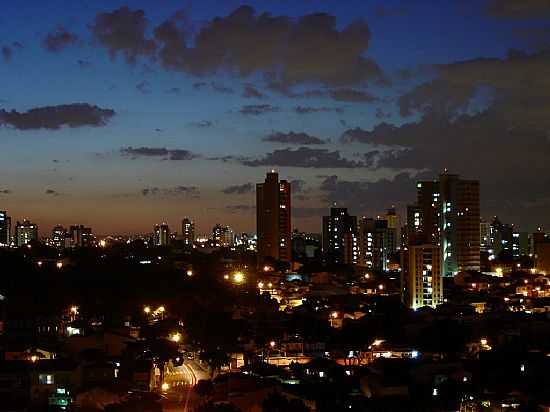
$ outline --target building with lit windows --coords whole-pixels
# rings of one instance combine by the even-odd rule
[[[62,250],[67,247],[70,247],[70,237],[67,232],[66,228],[60,225],[56,225],[52,230],[51,237],[49,242],[51,246],[56,248]]]
[[[153,238],[153,242],[155,246],[167,246],[169,245],[170,237],[170,233],[169,226],[165,223],[164,223],[160,225],[155,225],[154,229]]]
[[[15,228],[15,242],[18,247],[26,245],[33,241],[38,240],[38,229],[37,225],[31,222],[24,218],[23,222],[17,222]]]
[[[359,220],[358,229],[358,234],[359,256],[357,261],[358,265],[365,267],[368,269],[385,271],[388,269],[389,255],[396,250],[396,243],[395,228],[388,228],[389,223],[388,220],[380,218],[375,219],[363,217]]]
[[[217,223],[212,230],[212,247],[232,247],[235,242],[235,238],[233,230],[228,226],[223,226]]]
[[[267,174],[264,182],[256,185],[257,241],[258,258],[260,265],[268,258],[289,262],[292,258],[291,241],[291,190],[290,183],[285,180],[279,180],[278,172],[272,171]]]
[[[94,246],[95,242],[95,238],[93,234],[92,229],[83,225],[71,225],[69,231],[71,242],[71,247],[90,247]]]
[[[6,211],[0,211],[0,247],[5,246],[9,246],[11,243],[11,218],[8,216]]]
[[[182,235],[183,243],[185,248],[189,249],[193,248],[195,237],[195,226],[193,221],[192,221],[187,217],[182,220]]]
[[[454,174],[442,173],[438,181],[422,181],[417,183],[417,203],[420,227],[419,236],[416,242],[437,245],[441,246],[442,271],[443,275],[452,276],[460,271],[469,270],[480,270],[480,186],[478,180],[465,180]]]
[[[358,263],[359,257],[359,249],[357,227],[357,217],[349,215],[346,208],[330,208],[330,216],[323,216],[323,236],[322,240],[323,246],[323,252],[327,255],[328,259],[335,263],[350,264],[354,264]]]
[[[435,307],[443,302],[443,287],[441,267],[441,250],[439,246],[431,244],[425,244],[423,245],[416,245],[404,248],[402,255],[402,265],[401,290],[402,302],[408,307],[414,309],[426,306]]]

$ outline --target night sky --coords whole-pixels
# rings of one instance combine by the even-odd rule
[[[293,181],[294,225],[303,230],[320,231],[320,217],[333,201],[359,215],[377,215],[393,204],[401,210],[415,199],[415,180],[436,177],[443,169],[481,180],[482,215],[488,218],[495,214],[527,231],[550,222],[550,2],[545,0],[455,1],[280,0],[243,3],[231,0],[174,1],[62,0],[7,0],[0,4],[0,210],[8,210],[14,220],[26,217],[38,223],[43,236],[56,224],[88,224],[99,234],[146,232],[156,223],[167,221],[175,231],[185,215],[196,220],[199,232],[207,232],[217,222],[230,225],[237,231],[255,231],[254,187],[271,167],[279,170],[281,177]]]

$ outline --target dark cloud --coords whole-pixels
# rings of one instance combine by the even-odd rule
[[[347,85],[382,78],[381,70],[375,62],[364,56],[369,47],[371,34],[367,24],[364,20],[357,20],[339,30],[334,16],[322,13],[306,15],[294,20],[286,16],[272,16],[266,13],[256,14],[252,7],[242,6],[227,16],[215,18],[204,25],[195,35],[193,45],[189,42],[185,32],[185,26],[174,19],[169,19],[154,29],[155,40],[160,44],[159,57],[162,65],[167,69],[184,71],[197,75],[203,75],[226,70],[246,76],[256,73],[267,73],[286,84],[294,84],[306,82],[318,82],[331,85]]]
[[[10,126],[20,130],[43,129],[58,129],[64,126],[72,127],[93,126],[103,126],[115,115],[115,111],[111,109],[103,109],[99,107],[85,103],[75,103],[64,105],[39,107],[23,112],[0,110],[0,126]]]
[[[148,187],[141,190],[141,194],[146,197],[149,196],[186,196],[194,198],[199,198],[200,194],[198,187],[194,186],[183,186],[181,185],[173,187],[169,188]]]
[[[498,18],[513,19],[537,19],[550,17],[550,2],[547,0],[485,0],[487,6],[486,11],[488,15]]]
[[[273,106],[269,104],[262,104],[258,105],[243,105],[240,110],[240,113],[246,115],[253,115],[255,116],[264,114],[272,112],[277,112],[281,110],[277,107]]]
[[[16,50],[22,49],[23,47],[22,43],[17,42],[13,42],[9,45],[5,45],[1,47],[0,51],[5,62],[9,62],[11,61]]]
[[[191,126],[199,128],[209,128],[213,126],[213,122],[209,120],[201,120],[203,121],[191,122],[189,123]]]
[[[391,7],[382,5],[375,8],[374,11],[374,15],[381,18],[392,17],[401,17],[409,15],[409,10],[402,6]]]
[[[317,137],[302,132],[298,133],[291,131],[287,133],[279,132],[275,132],[262,139],[267,142],[272,142],[289,144],[306,145],[315,145],[327,143],[325,141]]]
[[[320,189],[323,193],[323,200],[329,204],[335,203],[339,206],[344,207],[349,207],[353,213],[371,215],[378,213],[392,205],[404,206],[405,204],[413,202],[415,198],[416,188],[415,182],[419,178],[427,177],[427,175],[412,177],[406,173],[400,173],[392,179],[382,179],[374,182],[364,181],[355,181],[341,180],[338,176],[334,175],[325,177],[320,186]]]
[[[161,158],[164,160],[172,160],[177,161],[192,160],[200,157],[199,155],[187,150],[179,149],[169,149],[161,147],[139,147],[135,148],[131,147],[121,148],[120,151],[121,155],[135,159],[141,157],[146,157]]]
[[[215,82],[208,82],[200,81],[202,82],[197,82],[193,83],[193,88],[197,90],[208,89],[212,91],[224,94],[234,94],[234,90],[231,88]]]
[[[323,207],[292,207],[292,214],[293,218],[307,218],[320,217],[327,214],[329,208]]]
[[[179,87],[173,87],[166,90],[166,93],[173,94],[179,94],[181,92],[181,88]]]
[[[6,195],[9,194],[14,193],[9,189],[0,189],[0,194]]]
[[[301,147],[296,149],[288,148],[274,151],[266,154],[263,158],[255,159],[238,159],[242,164],[250,167],[263,166],[291,167],[308,168],[355,168],[364,167],[363,163],[358,161],[352,160],[342,157],[339,151],[330,151],[327,149],[314,149],[306,147]]]
[[[144,94],[150,94],[151,92],[151,86],[149,82],[145,80],[142,81],[136,85],[136,89],[141,93]]]
[[[53,31],[47,34],[43,41],[43,45],[45,49],[51,52],[58,52],[62,50],[67,47],[74,45],[78,43],[79,39],[77,35],[68,31],[60,25]]]
[[[240,185],[236,185],[230,186],[221,191],[225,194],[246,194],[254,192],[255,187],[251,182]]]
[[[290,182],[291,188],[291,192],[294,194],[299,194],[304,192],[306,183],[304,180],[299,179],[295,179]]]
[[[255,87],[251,84],[245,84],[242,96],[246,98],[256,98],[261,99],[265,97],[266,96],[262,93]]]
[[[550,117],[547,113],[550,109],[550,82],[547,75],[550,69],[550,51],[546,50],[531,54],[518,51],[510,51],[507,57],[502,59],[477,59],[443,65],[435,66],[435,79],[421,84],[402,96],[399,101],[401,114],[405,117],[416,112],[423,113],[428,110],[450,116],[454,116],[469,112],[484,98],[493,111],[499,112],[508,127],[532,127],[546,129],[550,128]]]
[[[306,114],[317,113],[326,112],[343,113],[344,110],[342,108],[332,107],[312,107],[302,106],[298,106],[294,108],[294,110],[297,114]]]
[[[377,107],[375,115],[377,119],[388,119],[392,117],[392,114],[384,111],[383,109]]]
[[[141,56],[152,56],[156,49],[156,45],[154,41],[146,38],[147,21],[143,10],[132,10],[125,6],[111,12],[100,13],[96,16],[94,24],[89,27],[91,31],[94,39],[108,50],[113,59],[119,54],[123,55],[127,62],[131,64],[135,63],[137,58]]]
[[[13,50],[11,47],[7,46],[2,46],[1,50],[2,56],[5,62],[10,62],[13,55]]]
[[[78,59],[77,62],[76,62],[79,67],[79,68],[83,69],[87,69],[87,68],[91,67],[92,63],[90,61],[81,59]]]
[[[251,213],[255,212],[256,208],[255,205],[239,204],[235,205],[228,205],[224,207],[232,213]]]
[[[59,196],[62,194],[56,191],[57,190],[50,189],[46,189],[45,192],[46,195],[55,196]]]
[[[330,95],[335,101],[356,102],[374,102],[378,100],[377,98],[373,96],[369,93],[365,91],[355,89],[347,88],[342,89],[338,89],[330,91]]]

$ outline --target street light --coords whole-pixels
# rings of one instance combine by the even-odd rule
[[[186,271],[186,275],[190,277],[193,276],[193,271],[190,269],[189,269]]]
[[[181,334],[176,332],[176,333],[173,334],[170,339],[174,342],[176,343],[180,342],[182,336],[181,335]]]
[[[144,313],[149,314],[151,312],[151,308],[149,306],[145,306],[143,310],[144,310]]]
[[[245,277],[243,273],[241,272],[235,272],[233,276],[233,281],[238,284],[243,283],[245,279]]]
[[[162,383],[161,388],[163,392],[167,392],[170,388],[170,385],[169,384],[165,382],[166,383]]]

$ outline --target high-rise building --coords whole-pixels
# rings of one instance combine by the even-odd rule
[[[234,245],[234,233],[232,229],[228,226],[223,226],[217,223],[212,230],[212,247],[230,247]]]
[[[385,219],[387,222],[388,233],[390,237],[388,246],[389,248],[389,252],[393,253],[399,250],[401,245],[401,221],[400,217],[397,213],[395,207],[392,207],[386,211]]]
[[[425,306],[435,307],[439,304],[443,303],[443,286],[441,269],[440,265],[442,261],[440,254],[441,250],[438,245],[428,244],[422,245],[415,245],[405,248],[402,252],[402,265],[401,288],[402,302],[408,307],[414,309]]]
[[[290,183],[285,180],[279,181],[278,173],[272,171],[267,174],[264,182],[256,185],[257,240],[258,259],[260,264],[267,258],[272,258],[283,261],[290,261],[292,257],[291,244],[291,190]]]
[[[92,229],[83,225],[71,225],[69,231],[71,242],[71,247],[90,247],[94,246],[95,240]]]
[[[170,234],[169,226],[165,223],[160,224],[162,225],[155,225],[154,230],[154,245],[157,246],[169,246]]]
[[[194,222],[189,219],[187,217],[182,220],[182,235],[183,243],[185,248],[189,249],[193,248],[195,237],[195,229]]]
[[[386,271],[388,269],[389,255],[396,250],[395,228],[388,228],[388,220],[380,218],[375,219],[364,217],[360,219],[358,227],[358,237],[359,253],[358,264],[369,269]]]
[[[417,242],[437,245],[441,246],[442,271],[443,275],[452,275],[464,270],[480,270],[480,190],[479,181],[459,179],[459,175],[443,173],[438,181],[423,181],[417,183],[417,205],[420,216],[420,237]]]
[[[490,238],[490,245],[489,252],[491,260],[499,257],[500,253],[507,252],[513,255],[514,229],[513,225],[502,223],[497,216],[495,216],[489,228]]]
[[[31,222],[24,218],[23,222],[16,222],[15,231],[15,242],[18,247],[26,245],[33,241],[38,240],[38,229],[37,225]]]
[[[8,216],[6,211],[0,211],[0,247],[5,246],[9,246],[11,243],[11,218]]]
[[[346,208],[336,208],[334,207],[330,209],[330,216],[323,216],[323,251],[327,256],[331,260],[335,263],[350,264],[356,264],[359,259],[359,250],[357,230],[357,217],[349,215]]]
[[[480,221],[480,251],[484,252],[488,252],[491,247],[491,231],[490,229],[491,225],[486,221],[482,219]]]
[[[56,248],[61,250],[65,249],[67,243],[66,240],[71,238],[68,235],[67,231],[63,226],[59,225],[57,225],[52,229],[52,233],[50,241],[50,246],[52,246]]]

